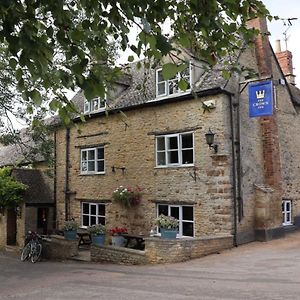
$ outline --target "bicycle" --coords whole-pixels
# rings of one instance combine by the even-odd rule
[[[24,261],[30,258],[32,263],[34,263],[39,260],[42,250],[42,245],[40,241],[41,237],[35,232],[33,232],[29,231],[26,237],[25,244],[21,254],[21,261]]]

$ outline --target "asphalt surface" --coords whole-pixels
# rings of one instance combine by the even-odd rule
[[[291,234],[286,238],[265,243],[256,242],[199,259],[190,261],[184,263],[146,266],[126,266],[73,262],[54,262],[44,261],[33,264],[29,262],[22,262],[16,257],[0,254],[0,299],[73,299],[99,299],[103,300],[126,299],[174,299],[296,299],[300,299],[300,232]]]

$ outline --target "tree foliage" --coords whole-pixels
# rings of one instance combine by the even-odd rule
[[[3,208],[12,208],[23,203],[23,200],[22,195],[27,188],[27,186],[19,182],[11,176],[11,169],[9,168],[1,168],[0,171],[0,207]]]
[[[0,4],[0,42],[6,47],[9,66],[13,69],[18,91],[29,105],[29,113],[32,102],[35,106],[40,106],[44,100],[42,96],[44,91],[51,92],[52,100],[49,107],[56,111],[68,122],[68,112],[75,110],[64,94],[66,89],[75,90],[77,86],[83,90],[87,99],[91,99],[97,96],[104,97],[106,90],[115,77],[121,75],[121,69],[114,64],[114,59],[111,55],[111,43],[117,51],[129,49],[139,57],[143,55],[150,60],[158,60],[172,52],[174,43],[184,48],[191,49],[199,59],[203,59],[213,65],[219,57],[223,57],[241,47],[241,35],[246,42],[251,40],[256,32],[246,27],[247,19],[269,14],[262,2],[258,0],[157,0],[150,1],[126,0],[111,1],[107,0],[59,0],[55,1],[43,0],[3,0]],[[140,29],[136,43],[130,43],[128,36],[133,25]],[[172,77],[176,67],[164,66],[164,77]],[[164,32],[165,23],[171,24],[169,33]],[[127,61],[132,61],[134,56],[129,56]]]

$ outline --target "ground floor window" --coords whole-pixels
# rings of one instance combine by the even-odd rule
[[[83,202],[82,201],[81,208],[81,223],[82,227],[86,227],[91,226],[95,224],[100,224],[105,225],[105,211],[106,209],[105,204],[101,203]]]
[[[292,201],[290,200],[283,200],[282,203],[282,224],[285,225],[291,225],[292,223]]]
[[[179,220],[179,227],[177,236],[180,237],[194,237],[194,207],[191,205],[173,205],[161,204],[157,204],[157,216],[161,215],[161,214],[165,215],[172,216]]]

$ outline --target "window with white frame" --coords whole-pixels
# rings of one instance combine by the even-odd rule
[[[290,200],[283,200],[282,203],[282,224],[285,225],[291,225],[292,223],[292,201]]]
[[[181,165],[188,166],[194,164],[194,137],[193,133],[182,133],[180,134],[172,134],[160,136],[156,136],[156,163],[157,167],[172,166],[183,166]]]
[[[160,69],[156,70],[156,96],[159,97],[164,97],[181,93],[185,91],[180,90],[178,86],[179,81],[182,80],[186,81],[188,85],[186,91],[190,91],[191,87],[191,64],[189,64],[189,65],[186,69],[181,72],[178,72],[175,76],[175,77],[168,80],[164,80],[162,73],[162,69]]]
[[[103,174],[105,173],[104,154],[104,146],[100,146],[102,147],[89,148],[81,149],[81,174],[91,174],[98,173]]]
[[[105,225],[105,211],[106,209],[105,204],[101,203],[82,202],[81,207],[81,226],[83,227],[87,227],[91,226],[95,224],[100,224]]]
[[[91,101],[85,100],[84,109],[84,113],[89,113],[96,112],[100,111],[105,110],[106,106],[106,100],[99,97],[92,99]]]
[[[194,237],[194,207],[191,205],[173,205],[161,204],[157,204],[157,216],[161,215],[162,214],[168,216],[172,216],[179,220],[179,225],[177,237]]]

